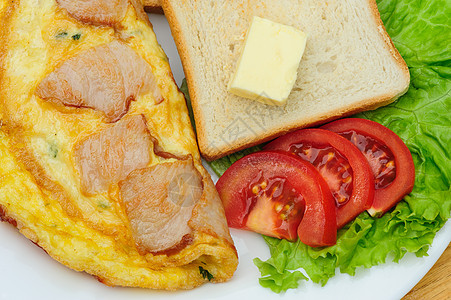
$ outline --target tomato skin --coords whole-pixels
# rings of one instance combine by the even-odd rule
[[[371,206],[374,198],[374,179],[368,162],[359,149],[346,139],[332,132],[322,129],[301,129],[280,137],[266,145],[263,149],[268,150],[274,150],[289,151],[293,145],[301,143],[311,143],[314,145],[329,145],[334,148],[342,155],[346,158],[353,171],[353,180],[352,193],[347,203],[341,206],[337,207],[337,228],[341,228]]]
[[[339,134],[343,134],[351,130],[363,135],[377,140],[388,147],[394,155],[396,170],[396,176],[391,184],[384,188],[376,189],[373,204],[368,210],[371,216],[380,216],[382,215],[403,199],[403,197],[411,192],[413,188],[415,179],[415,169],[412,157],[410,151],[398,135],[386,127],[376,122],[364,119],[356,118],[348,118],[335,121],[322,126],[321,128],[335,132]]]
[[[216,185],[217,190],[224,205],[227,220],[230,227],[247,229],[246,220],[247,215],[252,212],[252,207],[257,205],[251,205],[244,200],[243,190],[249,189],[249,184],[260,172],[264,178],[284,178],[303,198],[305,202],[305,208],[302,218],[298,218],[297,222],[293,222],[294,226],[290,228],[291,232],[282,236],[276,231],[271,236],[293,240],[298,236],[303,243],[313,247],[332,245],[336,243],[336,213],[333,199],[327,184],[316,169],[310,164],[301,160],[290,154],[278,151],[261,151],[245,156],[236,162],[221,176]],[[266,218],[261,222],[268,222]]]
[[[314,247],[332,246],[336,244],[337,233],[336,214],[335,204],[329,188],[326,182],[322,178],[320,173],[316,180],[319,186],[318,191],[312,191],[310,192],[322,194],[321,202],[313,201],[306,201],[306,206],[303,218],[302,219],[297,230],[297,233],[301,242],[309,246]],[[312,175],[319,172],[310,164],[305,164],[306,170],[306,174],[310,173]]]

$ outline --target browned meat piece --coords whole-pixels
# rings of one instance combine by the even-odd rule
[[[167,251],[181,248],[190,242],[192,229],[188,226],[188,222],[191,218],[193,209],[202,196],[202,177],[195,168],[191,159],[186,160],[164,163],[132,172],[125,180],[120,183],[121,198],[125,206],[127,215],[130,221],[132,232],[139,251],[143,253]]]
[[[112,183],[116,183],[125,178],[131,172],[136,169],[142,168],[148,165],[151,159],[150,154],[152,150],[152,143],[150,134],[147,128],[144,116],[140,115],[133,115],[125,118],[108,128],[100,132],[90,136],[76,145],[74,153],[76,164],[80,174],[82,192],[88,195],[99,193],[107,190]]]
[[[160,103],[163,99],[149,64],[132,49],[118,40],[110,43],[92,48],[69,59],[40,82],[36,90],[36,94],[43,99],[49,100],[69,106],[92,108],[104,112],[108,122],[114,122],[121,118],[128,111],[129,103],[141,93],[153,92],[156,103]]]
[[[108,25],[110,26],[121,21],[125,16],[128,4],[128,0],[80,0],[76,1],[72,0],[57,0],[57,2],[62,8],[66,9],[69,14],[76,19],[82,22],[98,25]]]

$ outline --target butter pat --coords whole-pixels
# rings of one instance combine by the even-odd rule
[[[306,34],[300,30],[293,27],[281,24],[265,19],[258,17],[254,17],[247,34],[244,49],[238,62],[235,73],[231,79],[228,88],[229,92],[247,98],[260,101],[267,104],[277,105],[281,105],[285,104],[297,78],[297,70],[305,48],[306,42]]]

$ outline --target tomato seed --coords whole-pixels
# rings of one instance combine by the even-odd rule
[[[259,186],[258,185],[254,185],[252,188],[252,193],[256,195],[258,194],[259,190]]]

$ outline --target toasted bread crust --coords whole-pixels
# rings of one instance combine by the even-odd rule
[[[395,47],[384,27],[375,0],[367,0],[367,2],[380,35],[384,41],[384,46],[389,52],[396,63],[402,71],[406,84],[399,93],[387,93],[381,96],[362,100],[351,105],[344,106],[339,110],[331,112],[327,114],[313,115],[308,118],[301,121],[290,122],[274,130],[270,130],[257,136],[249,137],[244,140],[235,142],[222,147],[210,148],[205,129],[205,124],[206,120],[202,117],[199,95],[199,87],[193,65],[193,60],[187,46],[186,40],[188,37],[184,36],[181,23],[177,18],[176,11],[170,0],[161,0],[163,9],[169,24],[181,58],[183,67],[187,81],[196,123],[197,137],[200,150],[204,158],[209,161],[217,159],[237,151],[259,144],[277,137],[288,132],[298,129],[322,124],[332,120],[347,116],[364,111],[371,110],[387,105],[393,102],[408,90],[410,77],[408,67]]]
[[[247,142],[237,143],[235,147],[222,150],[225,152],[217,152],[209,151],[204,154],[201,147],[200,149],[204,157],[208,161],[212,161],[233,153],[241,150],[267,142],[287,133],[300,129],[310,127],[315,127],[332,121],[340,118],[347,117],[360,112],[376,109],[394,102],[397,98],[392,98],[389,94],[385,97],[375,98],[365,101],[365,106],[354,105],[349,107],[345,107],[339,114],[322,115],[321,117],[317,117],[313,116],[302,123],[296,122],[290,123],[278,130],[271,131],[257,139]],[[380,99],[386,99],[383,103]]]
[[[161,4],[167,19],[171,27],[171,32],[173,36],[180,56],[188,86],[189,93],[192,103],[193,112],[196,124],[196,131],[199,149],[203,156],[209,160],[214,160],[213,156],[218,158],[221,156],[215,153],[210,157],[207,145],[205,129],[205,120],[201,116],[201,109],[198,101],[199,97],[196,87],[196,80],[194,72],[193,63],[190,55],[187,49],[185,37],[182,32],[182,28],[176,17],[174,8],[169,0],[161,0]],[[229,153],[233,152],[233,149],[229,152]]]
[[[380,35],[384,38],[385,46],[387,48],[398,65],[402,70],[404,75],[408,82],[410,82],[410,74],[409,69],[406,63],[394,45],[392,40],[389,35],[381,19],[377,4],[375,0],[367,0],[373,14],[372,15],[378,27]],[[394,101],[404,94],[409,89],[409,83],[403,91],[394,97],[391,102],[387,103],[388,104]]]

